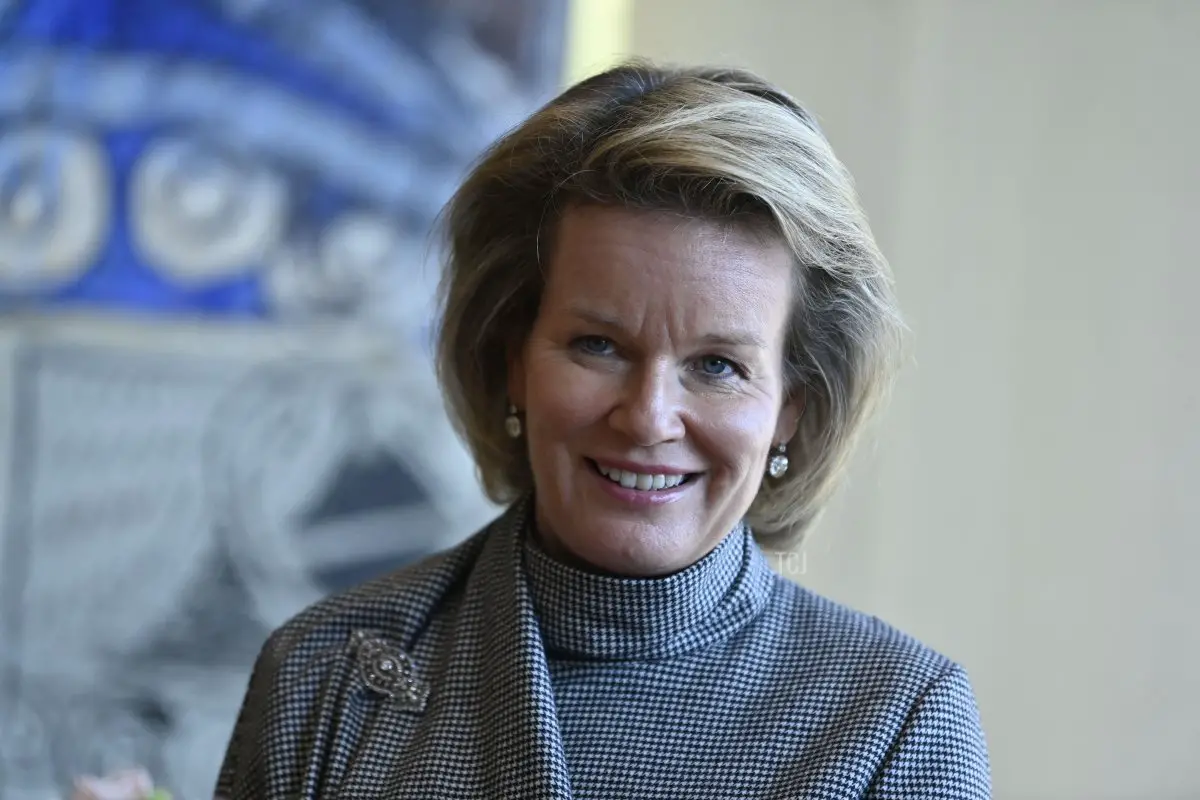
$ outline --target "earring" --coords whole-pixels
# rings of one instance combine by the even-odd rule
[[[789,467],[789,459],[786,453],[786,447],[785,443],[781,443],[776,446],[774,454],[769,457],[767,468],[767,474],[774,479],[779,479],[786,473]]]
[[[508,409],[508,413],[504,422],[506,431],[509,437],[515,439],[519,438],[522,434],[522,424],[515,406],[510,404]]]

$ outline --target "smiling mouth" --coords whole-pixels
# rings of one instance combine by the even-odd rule
[[[605,467],[591,459],[585,459],[594,471],[602,477],[624,488],[647,492],[664,491],[677,488],[690,482],[696,478],[700,473],[672,474],[672,475],[640,473]]]

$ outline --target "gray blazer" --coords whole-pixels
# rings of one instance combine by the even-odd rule
[[[841,607],[775,575],[743,526],[694,567],[662,580],[632,580],[597,576],[564,567],[538,551],[527,533],[527,502],[521,502],[476,536],[444,554],[311,607],[270,636],[257,662],[216,787],[229,800],[316,798],[757,798],[989,798],[987,756],[972,690],[962,668],[878,620]]]

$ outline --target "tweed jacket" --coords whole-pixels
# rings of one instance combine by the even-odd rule
[[[468,798],[542,800],[577,798],[949,798],[974,800],[991,796],[987,755],[972,692],[963,668],[876,619],[847,609],[774,574],[743,525],[700,562],[667,578],[636,580],[594,575],[558,563],[539,550],[528,534],[528,499],[461,545],[407,569],[316,604],[272,634],[260,654],[218,778],[217,794],[232,800],[291,800],[295,798]]]

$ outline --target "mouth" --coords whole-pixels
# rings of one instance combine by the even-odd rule
[[[618,486],[626,489],[650,493],[671,491],[694,481],[701,473],[664,474],[640,473],[604,466],[592,459],[585,458],[592,470],[598,475]]]

